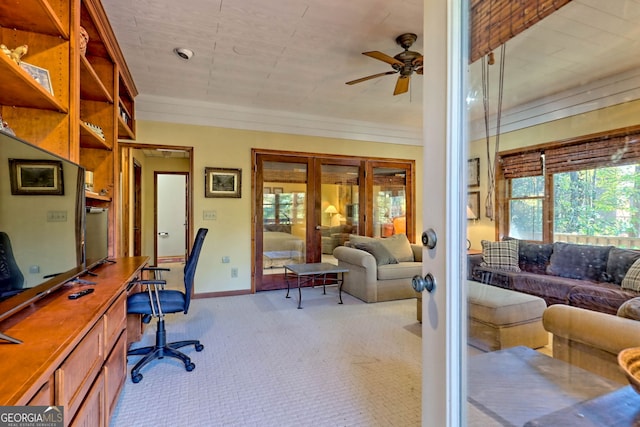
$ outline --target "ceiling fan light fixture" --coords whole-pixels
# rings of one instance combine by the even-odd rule
[[[391,65],[392,71],[384,72],[372,75],[346,82],[347,85],[351,85],[387,75],[392,74],[399,74],[393,94],[394,95],[399,95],[407,92],[409,88],[409,81],[411,76],[414,72],[419,75],[423,75],[423,55],[418,52],[410,51],[409,49],[417,39],[417,35],[413,33],[404,33],[396,38],[396,42],[405,50],[392,57],[380,51],[373,51],[363,52],[363,54]]]
[[[193,51],[187,48],[178,47],[173,49],[173,52],[181,59],[187,61],[191,59],[194,55]]]

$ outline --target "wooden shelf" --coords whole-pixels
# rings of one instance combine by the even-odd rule
[[[81,82],[80,87],[81,99],[112,103],[113,103],[113,97],[102,82],[91,64],[82,54],[80,57],[80,68]]]
[[[92,192],[88,191],[85,191],[85,197],[88,199],[94,200],[105,201],[109,202],[112,200],[111,197],[107,196],[103,196],[97,193]]]
[[[0,104],[11,106],[32,108],[57,111],[63,113],[67,113],[68,111],[59,100],[52,95],[17,64],[4,54],[0,54],[0,76],[2,76],[2,89],[0,92]]]
[[[124,120],[121,116],[118,116],[118,138],[123,139],[129,139],[134,140],[135,138],[135,134],[133,131]]]
[[[69,41],[69,30],[55,13],[49,1],[45,0],[32,0],[28,1],[20,0],[3,0],[0,4],[0,26],[60,37]],[[59,0],[55,1],[59,4]]]
[[[111,145],[105,140],[100,138],[96,133],[91,130],[91,128],[81,121],[80,124],[80,144],[82,148],[92,148],[108,150],[112,149]]]

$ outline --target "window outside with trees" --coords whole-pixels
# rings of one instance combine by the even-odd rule
[[[566,172],[546,175],[552,182],[553,194],[549,195],[552,221],[550,229],[554,232],[551,241],[559,241],[601,245],[612,245],[628,248],[640,248],[640,164],[633,164]],[[516,238],[538,241],[544,241],[543,224],[544,220],[545,182],[544,176],[535,176],[509,179],[509,235]]]

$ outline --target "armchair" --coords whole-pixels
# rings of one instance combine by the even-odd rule
[[[208,229],[200,228],[197,233],[193,247],[184,267],[184,291],[164,289],[166,282],[157,278],[149,280],[136,280],[133,284],[139,283],[146,287],[146,291],[131,294],[127,300],[127,309],[128,313],[143,315],[143,322],[148,323],[152,317],[157,317],[156,345],[128,350],[127,356],[140,355],[144,357],[138,361],[131,371],[131,378],[134,383],[140,382],[143,378],[139,371],[152,360],[161,359],[166,356],[180,359],[184,364],[186,371],[191,371],[196,368],[188,356],[176,349],[194,344],[196,351],[200,352],[205,347],[197,340],[190,340],[167,343],[164,317],[166,313],[188,312],[195,273],[200,252]],[[143,270],[152,272],[156,274],[166,269],[154,267],[148,267]]]

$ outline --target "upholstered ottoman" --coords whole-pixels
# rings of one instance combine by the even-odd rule
[[[468,343],[473,346],[486,351],[492,351],[515,346],[522,345],[532,348],[539,348],[548,344],[548,334],[542,324],[542,316],[547,304],[542,298],[472,281],[467,281],[468,313],[469,320],[468,327]]]

